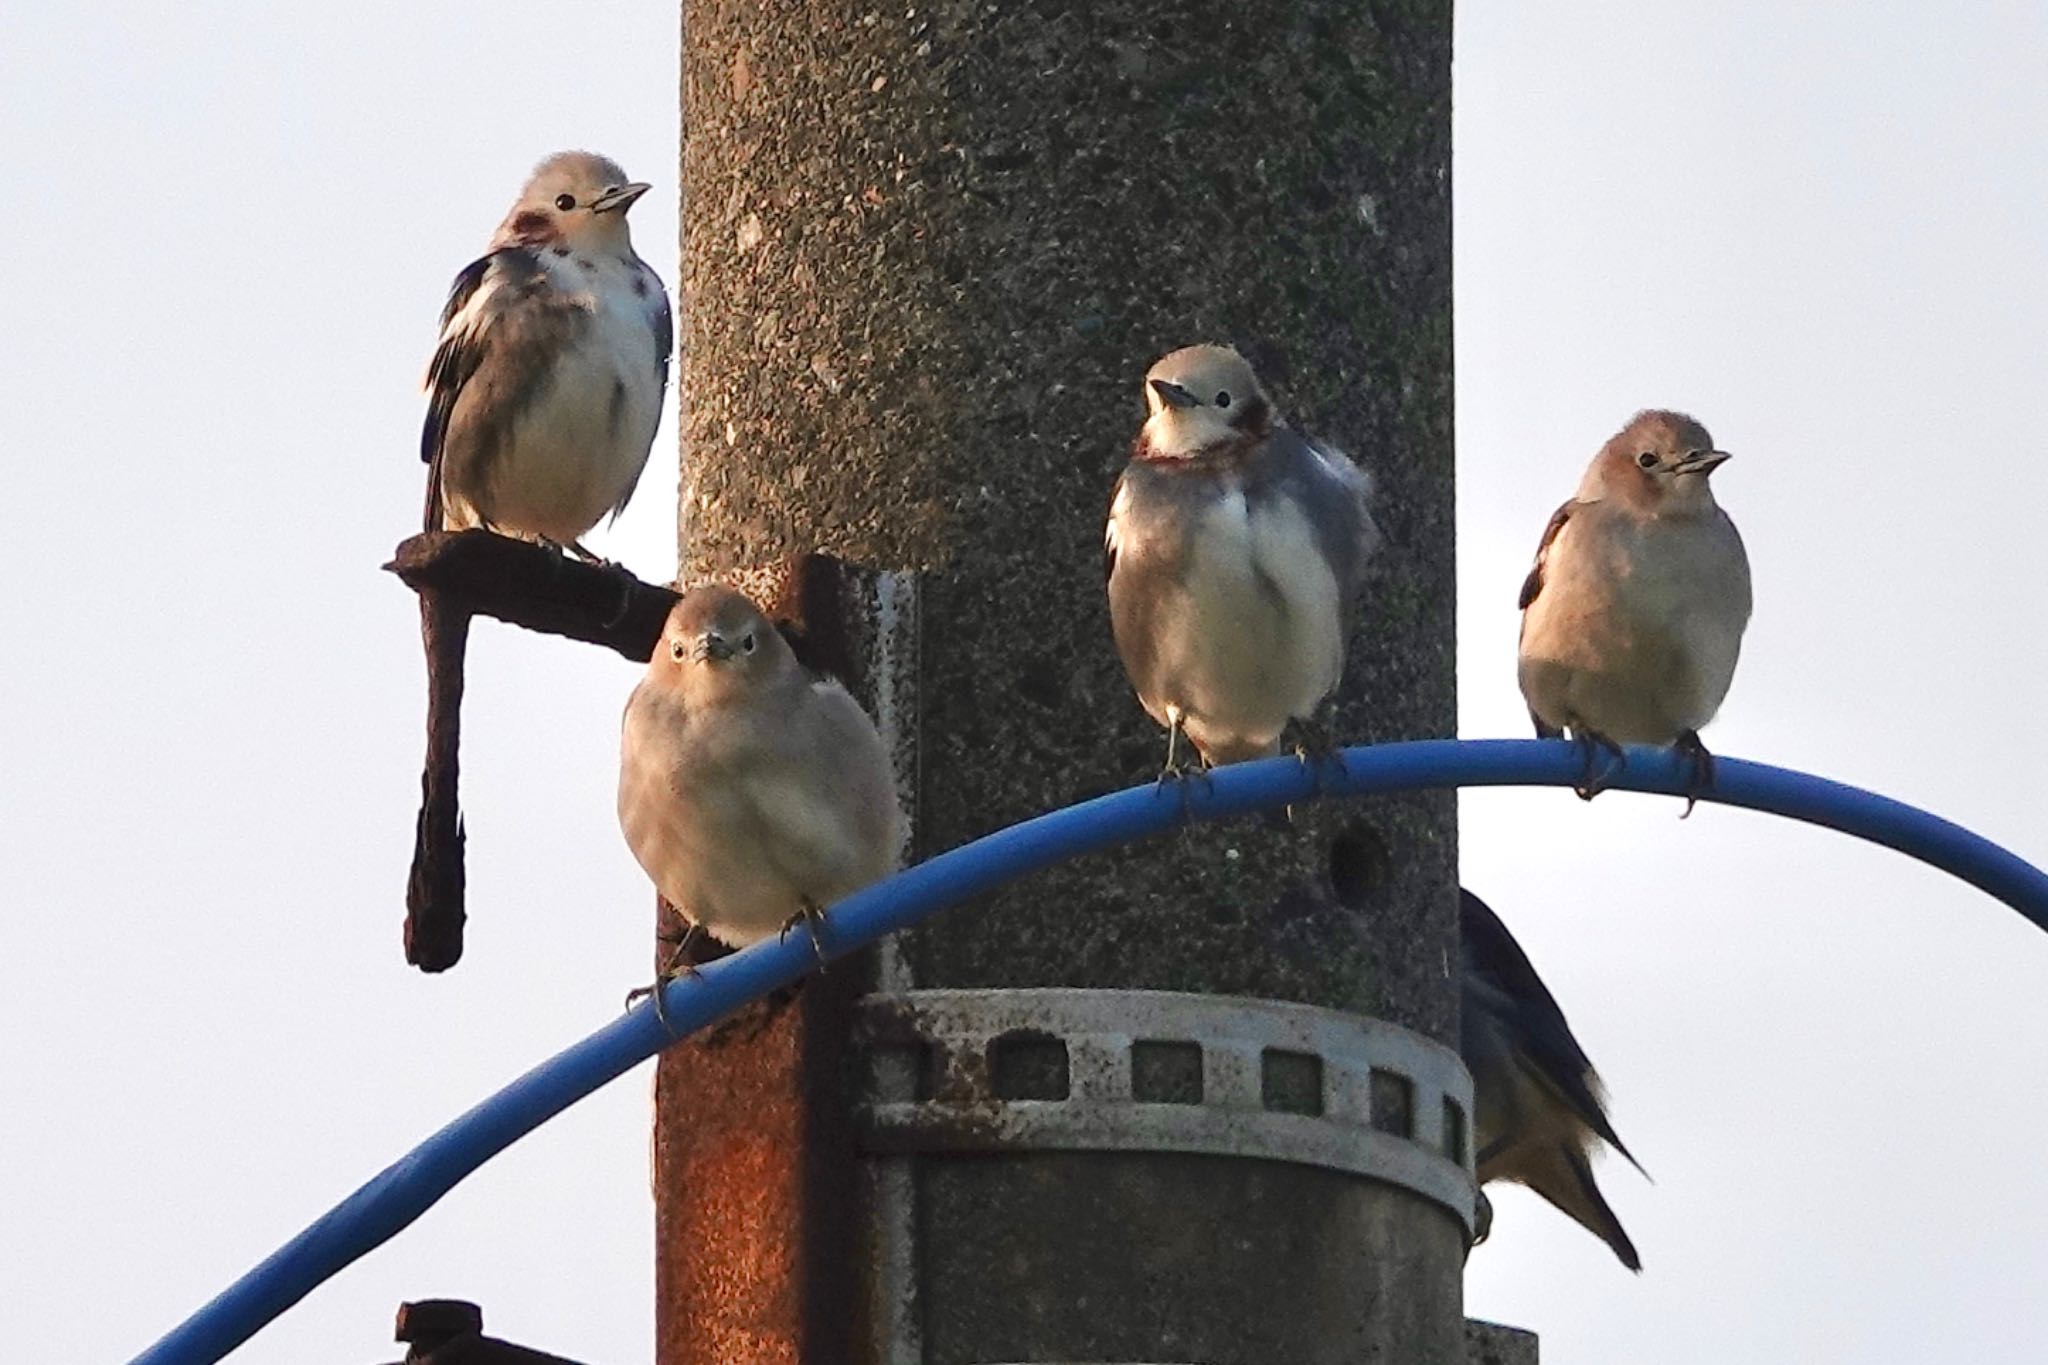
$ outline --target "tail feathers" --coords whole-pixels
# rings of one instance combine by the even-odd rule
[[[1535,1159],[1520,1168],[1503,1174],[1524,1184],[1601,1239],[1630,1271],[1640,1273],[1641,1261],[1636,1249],[1598,1187],[1585,1153],[1558,1143],[1544,1152],[1531,1154]]]
[[[1536,1077],[1538,1084],[1554,1093],[1580,1124],[1613,1148],[1647,1179],[1653,1179],[1643,1165],[1624,1144],[1607,1116],[1605,1088],[1596,1072],[1589,1065],[1579,1076],[1538,1070]]]

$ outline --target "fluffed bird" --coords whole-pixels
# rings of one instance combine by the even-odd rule
[[[1629,1270],[1641,1271],[1640,1257],[1595,1182],[1588,1155],[1603,1141],[1642,1170],[1606,1118],[1601,1082],[1553,997],[1505,925],[1479,897],[1461,887],[1461,1055],[1474,1081],[1474,1139],[1479,1183],[1507,1180],[1526,1185],[1602,1240]],[[1482,1195],[1481,1238],[1491,1214]]]
[[[625,707],[617,810],[626,842],[661,894],[691,925],[683,946],[700,930],[733,947],[744,947],[808,918],[816,931],[822,908],[887,875],[896,865],[901,819],[889,757],[873,722],[839,683],[807,672],[776,628],[746,597],[727,587],[709,584],[690,591],[673,608],[648,670]]]
[[[670,307],[661,279],[634,253],[626,214],[650,186],[630,180],[615,162],[588,152],[563,152],[540,162],[490,241],[488,253],[458,274],[442,314],[440,338],[427,373],[428,409],[422,436],[422,457],[429,465],[426,530],[482,527],[571,548],[591,559],[579,540],[601,520],[625,508],[645,466],[660,416],[674,341]]]
[[[1569,730],[1587,749],[1587,774],[1578,791],[1587,800],[1600,789],[1592,768],[1597,747],[1619,754],[1620,744],[1675,745],[1694,762],[1693,796],[1713,783],[1712,758],[1697,733],[1717,712],[1729,688],[1752,607],[1750,571],[1741,536],[1715,499],[1709,476],[1728,458],[1699,422],[1678,412],[1651,410],[1639,413],[1596,454],[1575,494],[1550,519],[1520,594],[1519,682],[1539,737],[1556,737]]]
[[[1381,538],[1369,511],[1373,481],[1342,453],[1288,428],[1242,355],[1226,346],[1196,345],[1173,351],[1152,366],[1144,382],[1148,413],[1114,493],[1106,531],[1107,586],[1115,643],[1144,710],[1169,731],[1167,773],[1183,771],[1176,741],[1184,734],[1208,767],[1276,754],[1290,721],[1324,748],[1316,713],[1342,679],[1348,635],[1359,605],[1366,563]]]

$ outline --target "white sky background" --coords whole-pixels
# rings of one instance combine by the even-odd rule
[[[0,160],[13,201],[0,226],[12,269],[0,338],[0,454],[16,519],[0,623],[0,1285],[0,1338],[22,1360],[125,1359],[446,1119],[608,1017],[648,968],[651,897],[612,819],[618,710],[638,671],[615,657],[480,622],[472,640],[464,775],[473,920],[462,966],[430,980],[401,965],[399,935],[424,698],[413,597],[376,567],[418,516],[418,384],[442,296],[541,153],[588,145],[657,185],[632,217],[643,254],[674,281],[675,12],[671,4],[484,7],[49,4],[0,13]],[[1686,407],[1738,456],[1715,480],[1750,544],[1759,608],[1714,747],[1874,786],[2048,861],[2048,483],[2037,429],[2048,340],[2048,12],[2035,2],[1933,9],[1832,4],[1543,5],[1470,0],[1459,8],[1456,145],[1462,732],[1524,734],[1512,669],[1513,595],[1543,522],[1599,443],[1639,405]],[[1534,1197],[1496,1189],[1496,1237],[1471,1260],[1468,1310],[1540,1330],[1551,1362],[2012,1361],[2037,1358],[2048,1285],[2048,940],[1988,898],[1890,853],[1766,817],[1629,796],[1494,791],[1464,799],[1465,877],[1516,929],[1614,1090],[1616,1124],[1659,1183],[1610,1162],[1601,1175],[1647,1264],[1640,1280]],[[652,1350],[645,1068],[541,1129],[243,1348],[238,1362],[379,1361],[398,1301],[441,1293],[480,1300],[492,1332],[596,1362],[644,1361]],[[672,572],[674,457],[666,431],[632,510],[600,546],[654,580]]]

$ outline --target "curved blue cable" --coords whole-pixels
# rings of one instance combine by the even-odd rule
[[[653,1055],[671,1041],[805,975],[815,964],[806,929],[705,965],[698,976],[669,983],[663,1003],[676,1033],[667,1032],[646,1002],[528,1072],[445,1127],[364,1185],[134,1359],[133,1365],[213,1365],[336,1272],[401,1231],[480,1165],[541,1123]],[[916,865],[833,906],[822,942],[828,957],[849,953],[944,908],[1055,862],[1166,831],[1186,820],[1202,821],[1325,797],[1466,786],[1573,786],[1583,774],[1583,751],[1566,740],[1428,740],[1351,748],[1316,774],[1288,758],[1233,765],[1181,786],[1146,784],[1027,820]],[[2010,852],[1939,817],[1867,791],[1769,765],[1719,757],[1714,790],[1700,799],[1769,812],[1838,830],[1900,851],[1977,886],[2048,931],[2048,875]],[[1683,794],[1691,765],[1671,751],[1633,747],[1610,785],[1617,790]]]

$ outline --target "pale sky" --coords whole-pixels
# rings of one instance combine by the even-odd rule
[[[612,817],[618,712],[638,670],[608,653],[480,624],[464,721],[473,928],[461,967],[431,980],[402,966],[399,931],[424,701],[413,598],[377,567],[418,515],[418,382],[448,278],[477,252],[531,162],[564,146],[600,149],[657,187],[632,213],[641,253],[674,282],[677,15],[670,5],[506,3],[486,7],[49,4],[0,12],[0,156],[13,197],[0,237],[15,265],[0,350],[0,448],[19,521],[0,617],[0,900],[0,1337],[21,1360],[125,1359],[448,1118],[609,1017],[648,965],[651,897]],[[1459,7],[1456,148],[1462,733],[1524,734],[1513,674],[1514,593],[1544,521],[1600,442],[1640,405],[1692,410],[1737,457],[1715,480],[1751,549],[1758,609],[1714,748],[1873,786],[2048,862],[2048,486],[2034,430],[2048,344],[2048,9],[2040,5],[1529,4],[1468,0]],[[2048,939],[1990,899],[1889,852],[1763,816],[1616,793],[1586,808],[1565,792],[1499,791],[1464,798],[1463,872],[1516,930],[1609,1082],[1617,1126],[1657,1183],[1611,1161],[1600,1174],[1646,1265],[1639,1279],[1547,1205],[1497,1186],[1495,1236],[1470,1261],[1468,1312],[1537,1329],[1554,1364],[2036,1360],[2048,1295]],[[244,1347],[236,1362],[384,1361],[396,1303],[435,1294],[480,1300],[492,1332],[595,1362],[645,1361],[653,1348],[646,1068],[542,1128]],[[632,509],[598,546],[653,580],[673,572],[673,438],[665,431]]]

